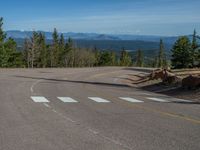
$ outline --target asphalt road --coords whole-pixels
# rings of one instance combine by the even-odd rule
[[[137,74],[141,71],[128,68],[114,68],[109,67],[105,68],[60,69],[0,69],[0,150],[200,150],[200,105],[196,104],[191,101],[186,101],[145,91],[129,86],[122,82],[122,78],[126,78],[126,74]]]

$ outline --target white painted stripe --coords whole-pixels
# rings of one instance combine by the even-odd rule
[[[159,102],[168,102],[170,101],[166,100],[160,98],[156,98],[148,97],[147,99]]]
[[[40,103],[44,103],[49,102],[45,97],[37,96],[32,96],[31,99],[35,102]]]
[[[57,97],[58,99],[65,103],[76,103],[79,102],[69,97]]]
[[[107,100],[99,97],[87,97],[90,99],[96,102],[101,103],[108,103],[111,102]]]
[[[141,103],[145,101],[138,100],[133,98],[127,97],[119,97],[120,99],[130,102],[137,103]]]

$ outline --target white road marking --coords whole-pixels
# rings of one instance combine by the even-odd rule
[[[44,80],[45,79],[42,79],[38,80],[32,84],[31,88],[30,86],[30,90],[33,94],[34,92],[34,87],[40,82]]]
[[[65,103],[76,103],[79,102],[69,97],[57,97],[58,99]]]
[[[159,102],[170,102],[170,101],[159,98],[155,98],[149,97],[147,99]]]
[[[101,103],[108,103],[111,102],[107,100],[99,97],[87,97],[90,99],[96,102]]]
[[[31,98],[34,102],[39,103],[44,103],[49,102],[45,97],[39,96],[32,96]]]
[[[137,103],[141,103],[145,101],[138,100],[133,98],[127,97],[119,97],[120,99],[130,102]]]

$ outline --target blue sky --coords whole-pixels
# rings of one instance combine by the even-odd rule
[[[60,32],[91,32],[100,33],[123,34],[155,35],[176,35],[191,34],[196,27],[197,32],[200,32],[200,0],[129,0],[7,0],[1,2],[0,14],[4,19],[4,30],[37,30],[52,31],[55,26]]]

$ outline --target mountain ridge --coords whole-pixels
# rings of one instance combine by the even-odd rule
[[[81,33],[71,32],[67,32],[62,34],[65,36],[63,37],[67,38],[71,37],[72,39],[83,40],[121,40],[140,41],[157,42],[162,38],[166,43],[173,43],[177,40],[178,36],[166,36],[148,35],[140,35],[122,34],[108,34],[90,33]],[[16,39],[21,38],[21,39],[26,38],[32,37],[31,36],[33,31],[27,31],[13,30],[9,30],[7,31],[6,32],[8,37],[11,37]],[[37,32],[41,32],[45,34],[47,39],[52,39],[52,32],[41,31],[37,31]],[[60,32],[59,34],[61,34]]]

